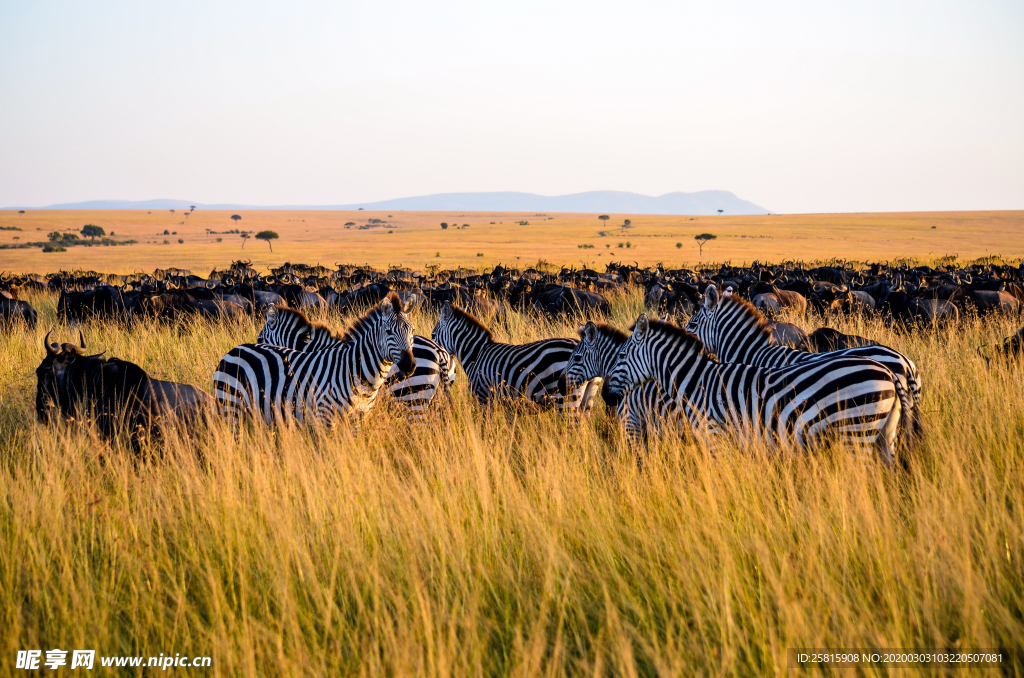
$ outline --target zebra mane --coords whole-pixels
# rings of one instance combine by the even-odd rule
[[[312,330],[320,330],[326,333],[333,338],[337,339],[341,337],[338,332],[326,324],[317,322],[311,321],[306,314],[299,310],[281,306],[276,306],[278,314],[282,316],[279,322],[284,322],[284,316],[289,315],[295,316],[303,323]]]
[[[617,343],[621,344],[628,340],[629,336],[623,331],[607,323],[599,323],[595,322],[594,324],[600,334],[610,337]],[[581,341],[585,336],[585,329],[579,329],[578,331]]]
[[[454,317],[461,319],[471,326],[474,326],[480,330],[486,335],[488,339],[493,341],[493,337],[491,331],[478,319],[469,313],[453,305],[452,304],[451,309]]]
[[[726,307],[730,304],[739,308],[739,316],[755,325],[760,332],[767,336],[771,336],[767,321],[762,313],[755,308],[751,303],[737,295],[730,295],[721,298],[720,305]]]
[[[710,359],[714,359],[713,355],[707,351],[703,342],[694,334],[670,322],[655,320],[648,320],[649,324],[650,330],[656,330],[685,342],[695,345],[702,356]]]
[[[353,324],[339,339],[343,342],[352,340],[364,334],[375,321],[380,317],[381,313],[380,306],[378,305],[373,307],[361,317],[356,320]],[[401,300],[396,293],[392,292],[384,299],[390,303],[396,314],[404,312]]]

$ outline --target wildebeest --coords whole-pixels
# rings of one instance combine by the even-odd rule
[[[878,342],[856,335],[844,334],[832,328],[824,327],[815,330],[810,334],[799,344],[794,348],[815,353],[823,353],[864,346],[877,346]]]
[[[1002,343],[995,347],[994,352],[995,356],[1007,358],[1020,356],[1024,351],[1024,327],[1021,327],[1016,333],[1004,339]],[[990,359],[982,353],[981,348],[978,348],[978,353],[988,361]]]
[[[101,434],[109,438],[123,431],[136,440],[158,431],[170,419],[199,419],[206,408],[212,406],[213,399],[202,390],[192,386],[153,379],[138,365],[115,358],[102,358],[101,354],[87,355],[85,343],[80,332],[80,345],[49,343],[50,331],[44,340],[46,355],[36,372],[37,378],[36,410],[39,421],[47,423],[53,407],[64,416],[93,418]]]
[[[799,348],[802,343],[806,340],[807,334],[800,328],[792,323],[780,322],[768,322],[767,326],[770,333],[770,340],[773,345],[787,346],[791,348]]]
[[[0,324],[4,325],[8,325],[16,321],[22,321],[31,328],[35,327],[37,320],[37,311],[28,303],[14,298],[10,295],[6,293],[0,293]]]

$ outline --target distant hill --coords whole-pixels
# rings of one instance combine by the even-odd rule
[[[610,213],[631,214],[703,215],[717,214],[719,210],[732,215],[768,214],[768,210],[742,199],[727,191],[674,192],[655,197],[621,191],[592,191],[562,196],[544,196],[530,193],[500,192],[449,193],[343,205],[290,205],[262,206],[231,204],[203,204],[180,200],[161,199],[142,201],[103,200],[52,205],[41,208],[9,208],[16,209],[187,209],[193,204],[199,209],[234,210],[356,210],[461,211]]]

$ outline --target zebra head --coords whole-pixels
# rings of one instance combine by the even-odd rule
[[[721,307],[721,298],[715,285],[709,285],[706,290],[703,302],[694,313],[684,328],[699,338],[710,350],[714,351],[713,330],[716,325],[718,313]]]
[[[278,346],[300,350],[310,341],[310,329],[307,322],[298,322],[298,315],[286,309],[279,309],[276,305],[267,306],[265,326],[257,336],[257,343]]]
[[[651,334],[650,323],[647,314],[641,314],[635,323],[632,335],[624,342],[619,350],[615,365],[612,370],[605,396],[610,405],[617,405],[626,393],[655,377],[653,361],[647,344]]]
[[[609,325],[587,322],[587,324],[579,329],[580,340],[570,357],[565,371],[559,381],[560,391],[564,397],[592,379],[599,377],[606,380],[616,362],[620,348],[629,339],[626,334]],[[608,382],[605,381],[602,394],[607,398]]]
[[[431,337],[433,341],[457,358],[465,368],[474,361],[482,345],[492,341],[492,336],[489,330],[477,319],[465,311],[453,306],[447,301],[441,305],[438,322],[433,329]]]
[[[413,342],[413,325],[404,310],[400,298],[393,292],[387,295],[378,308],[378,327],[377,338],[379,351],[398,368],[399,374],[403,377],[411,373],[415,368],[416,364],[412,350]]]
[[[603,376],[601,356],[599,355],[598,336],[596,325],[592,321],[588,321],[586,325],[580,328],[580,339],[570,356],[568,363],[559,381],[559,391],[565,397],[580,385],[598,376]]]

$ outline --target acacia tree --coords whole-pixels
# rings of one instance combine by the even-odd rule
[[[699,247],[699,256],[702,256],[702,248],[708,241],[713,240],[717,238],[717,236],[709,233],[695,235],[695,239],[698,243]]]
[[[255,237],[257,239],[262,240],[267,242],[271,252],[272,252],[272,246],[271,241],[280,237],[277,232],[270,230],[265,230],[257,233]]]
[[[724,210],[720,209],[717,210],[718,214],[722,214]]]
[[[609,219],[609,215],[601,215],[597,218],[606,224]]]
[[[242,248],[244,251],[244,248],[246,240],[250,238],[250,234],[244,232],[240,234],[243,243]]]
[[[229,217],[236,223],[243,218],[240,215],[236,214]]]
[[[19,217],[25,213],[25,210],[20,210],[18,211]]]
[[[106,235],[104,229],[99,226],[90,224],[83,226],[81,232],[82,236],[89,237],[94,241],[96,237],[102,237]]]

